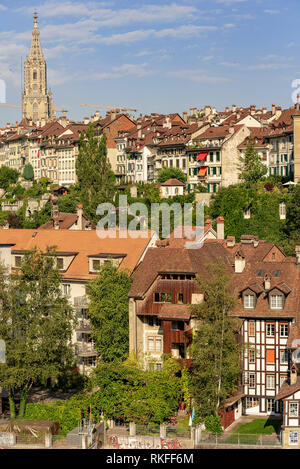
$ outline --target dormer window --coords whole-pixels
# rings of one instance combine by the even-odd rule
[[[20,266],[21,268],[22,257],[20,256],[15,256],[15,267],[19,268]]]
[[[57,259],[57,267],[59,270],[63,270],[64,268],[64,259],[60,257],[58,258]]]
[[[246,293],[248,294],[244,294],[243,299],[243,304],[245,309],[253,309],[255,306],[255,295],[252,293]]]
[[[282,294],[271,294],[270,297],[270,309],[283,309],[284,300]]]

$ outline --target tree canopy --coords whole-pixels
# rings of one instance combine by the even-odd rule
[[[182,182],[185,183],[187,178],[186,177],[185,173],[178,168],[172,168],[164,168],[159,171],[157,179],[158,183],[163,183],[165,182],[169,179],[177,179]]]
[[[84,208],[84,212],[88,219],[94,222],[98,220],[96,213],[97,208],[99,204],[113,202],[115,191],[115,176],[111,168],[110,162],[107,157],[106,138],[105,132],[99,139],[95,134],[93,124],[90,124],[86,133],[82,133],[80,139],[80,147],[78,157],[76,163],[76,169],[80,191],[80,200]]]
[[[23,178],[26,180],[33,180],[34,178],[34,172],[33,168],[31,164],[26,164],[23,171]]]
[[[110,262],[101,265],[97,278],[89,282],[87,286],[87,293],[90,299],[89,310],[89,316],[91,323],[91,334],[95,342],[96,349],[102,361],[107,362],[124,360],[128,357],[129,347],[129,317],[128,294],[132,281],[127,272],[123,271],[118,272],[117,267]]]
[[[193,361],[191,381],[191,392],[197,407],[197,412],[200,417],[217,416],[223,402],[234,391],[240,372],[240,350],[236,338],[237,325],[235,321],[229,314],[237,305],[230,284],[230,278],[226,271],[226,265],[220,261],[216,264],[206,266],[207,275],[203,277],[198,277],[199,290],[203,293],[205,301],[197,305],[192,305],[192,311],[197,319],[197,326],[192,346],[192,357]]]
[[[17,182],[19,175],[17,171],[6,166],[1,166],[0,169],[0,188],[7,190],[11,184],[15,184]]]
[[[252,184],[257,182],[267,174],[267,167],[262,161],[255,148],[255,143],[252,137],[250,137],[247,144],[244,158],[241,162],[241,179],[248,186]]]
[[[21,391],[20,416],[24,414],[27,392],[35,382],[45,383],[48,378],[56,378],[61,370],[67,368],[73,361],[73,351],[70,344],[75,318],[73,310],[66,297],[62,295],[60,273],[56,267],[55,250],[48,248],[46,255],[36,249],[26,253],[17,272],[9,276],[5,269],[1,266],[0,277],[1,286],[0,297],[0,337],[6,342],[6,364],[0,364],[0,381],[2,386],[9,390],[11,418],[15,417],[15,410],[14,391]]]

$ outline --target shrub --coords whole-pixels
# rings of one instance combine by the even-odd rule
[[[211,416],[206,417],[204,422],[205,424],[206,430],[214,434],[223,433],[223,430],[221,424],[221,420],[219,416],[215,416],[211,415]]]

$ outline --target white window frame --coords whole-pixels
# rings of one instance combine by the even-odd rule
[[[243,303],[245,309],[254,309],[255,302],[254,295],[255,294],[246,294],[248,295],[244,295],[243,300],[244,300]]]
[[[270,309],[274,310],[278,310],[283,309],[283,295],[271,294],[270,297]]]
[[[289,433],[289,444],[292,445],[298,445],[299,437],[298,431],[292,430],[290,430]]]
[[[289,417],[298,417],[299,415],[299,403],[297,402],[289,402]],[[294,410],[291,409],[294,408]]]
[[[275,389],[275,375],[273,374],[267,374],[266,377],[266,389]]]

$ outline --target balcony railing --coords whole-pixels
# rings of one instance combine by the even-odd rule
[[[90,332],[91,328],[91,326],[89,320],[80,320],[76,328],[76,331],[79,332]]]
[[[75,349],[77,356],[81,357],[85,357],[96,356],[97,354],[95,347],[93,343],[77,343]]]
[[[80,297],[75,297],[74,300],[74,306],[77,308],[87,308],[88,306],[89,300],[86,296],[82,296]]]

